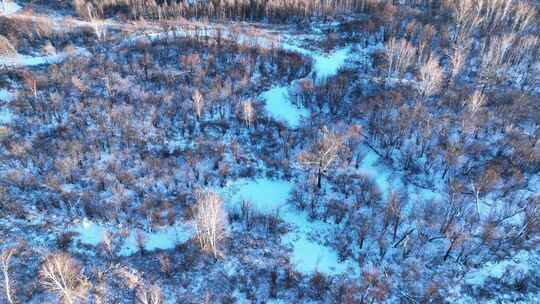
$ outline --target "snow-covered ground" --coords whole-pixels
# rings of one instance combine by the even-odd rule
[[[0,0],[0,15],[7,15],[12,14],[20,10],[21,8],[21,6],[14,2],[10,0]]]
[[[187,241],[193,236],[194,231],[191,225],[187,224],[179,224],[171,226],[161,227],[151,232],[144,231],[135,229],[131,229],[126,232],[126,236],[121,245],[119,252],[120,256],[129,256],[139,252],[138,239],[144,240],[144,247],[146,251],[173,249],[178,245]],[[96,246],[104,242],[106,233],[117,233],[122,229],[115,227],[107,227],[85,219],[81,222],[71,227],[69,230],[77,233],[75,240],[87,245]]]
[[[314,62],[314,66],[313,70],[314,76],[318,81],[322,81],[337,74],[340,68],[342,68],[345,64],[350,55],[351,47],[349,46],[335,51],[328,55],[320,54],[316,54],[313,56]]]
[[[477,269],[470,271],[466,274],[464,279],[466,284],[478,287],[485,286],[488,280],[503,280],[512,281],[517,280],[521,277],[526,277],[530,271],[534,271],[534,266],[540,264],[540,260],[538,255],[533,255],[529,252],[522,250],[512,258],[503,260],[496,262],[488,262]]]
[[[13,116],[11,112],[8,107],[3,107],[1,108],[0,109],[0,125],[4,124],[8,124],[13,120]]]
[[[0,57],[0,66],[19,67],[28,66],[37,66],[47,64],[59,63],[67,57],[71,55],[76,55],[85,56],[90,55],[88,51],[82,48],[78,48],[71,52],[60,52],[56,54],[50,55],[37,55],[33,56],[27,55],[22,55],[18,54],[14,56],[8,56]]]
[[[263,92],[260,96],[266,101],[265,108],[275,119],[280,120],[286,122],[289,126],[294,128],[299,126],[302,118],[308,117],[308,111],[305,109],[297,106],[293,104],[290,100],[289,91],[289,87],[280,86],[276,86],[267,91]]]
[[[7,105],[5,106],[0,106],[0,125],[4,124],[8,124],[12,121],[13,117],[13,116]],[[11,92],[6,89],[0,89],[0,105],[9,101],[14,98],[15,94]]]
[[[0,101],[9,101],[13,98],[15,94],[6,89],[0,89]]]
[[[243,178],[235,181],[220,191],[224,197],[227,208],[236,208],[242,201],[246,201],[257,211],[265,214],[269,214],[278,210],[285,206],[287,200],[293,185],[290,182],[282,180],[274,180],[263,178],[251,179]]]
[[[263,213],[275,212],[292,228],[282,239],[282,244],[292,249],[291,259],[297,270],[305,274],[311,274],[317,271],[327,274],[334,274],[343,273],[354,266],[348,261],[340,262],[337,253],[332,248],[322,244],[324,235],[331,230],[328,223],[316,220],[311,222],[307,213],[287,204],[288,197],[293,187],[293,183],[282,180],[272,180],[264,178],[252,179],[241,179],[228,186],[224,192],[229,208],[234,208],[240,205],[246,199],[256,211]]]
[[[310,220],[307,212],[301,212],[290,206],[283,209],[280,214],[282,219],[294,227],[292,230],[283,237],[282,241],[283,245],[292,247],[292,252],[291,259],[297,270],[305,274],[311,274],[317,271],[326,274],[341,274],[351,270],[352,273],[357,272],[351,260],[340,261],[337,252],[332,248],[321,243],[321,238],[328,232],[332,231],[331,224],[316,220]]]

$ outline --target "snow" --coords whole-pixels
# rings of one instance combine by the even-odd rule
[[[252,180],[248,179],[241,179],[237,180],[230,185],[228,190],[231,192],[230,199],[228,200],[228,207],[234,207],[238,205],[243,201],[248,201],[254,209],[262,213],[268,214],[277,210],[284,206],[288,198],[288,196],[292,188],[292,184],[286,181],[280,180],[273,180],[262,178]]]
[[[503,260],[496,262],[486,262],[482,267],[469,272],[465,276],[465,283],[474,286],[480,287],[484,286],[489,279],[499,281],[504,278],[506,282],[518,281],[516,279],[529,273],[534,272],[533,265],[537,265],[540,261],[539,257],[530,253],[530,252],[523,250],[516,254],[513,258]]]
[[[8,124],[13,120],[13,116],[9,109],[6,107],[4,107],[0,109],[0,124]]]
[[[305,108],[300,108],[291,103],[289,94],[288,87],[280,86],[276,86],[267,91],[263,92],[261,96],[266,102],[265,108],[274,118],[279,120],[284,121],[292,127],[298,127],[300,124],[301,118],[308,116],[308,112]]]
[[[61,62],[64,56],[61,54],[52,55],[44,56],[35,56],[23,55],[17,54],[19,55],[13,56],[0,57],[0,66],[10,66],[14,67],[25,66],[36,66],[45,64],[56,63]]]
[[[82,243],[94,246],[98,245],[103,241],[106,230],[101,226],[90,221],[85,218],[82,223],[74,227],[72,231],[79,234],[74,238]]]
[[[142,233],[144,240],[145,240],[144,247],[146,251],[154,251],[160,249],[162,250],[173,249],[179,244],[184,243],[192,237],[194,231],[190,226],[184,225],[179,225],[175,226],[171,226],[157,229],[156,231],[150,233],[144,232],[131,231],[128,237],[125,241],[120,251],[120,255],[125,256],[129,256],[137,253],[139,249],[137,243],[137,233]]]
[[[15,95],[6,89],[0,89],[0,101],[10,101],[14,96]]]
[[[337,253],[330,247],[323,245],[317,238],[323,236],[327,232],[331,231],[330,225],[321,221],[310,221],[306,212],[300,211],[294,207],[287,205],[289,194],[293,187],[293,183],[283,180],[272,180],[263,178],[251,179],[239,179],[221,191],[226,195],[225,199],[228,203],[230,208],[240,204],[244,200],[248,199],[254,209],[262,213],[266,213],[277,210],[279,216],[292,228],[282,239],[282,245],[292,248],[291,259],[297,270],[305,274],[311,274],[317,271],[327,274],[335,274],[344,273],[354,266],[348,261],[340,262]]]
[[[3,106],[5,107],[0,107],[0,124],[8,124],[13,120],[13,116],[11,112],[7,106]],[[14,94],[5,89],[0,89],[0,101],[8,102],[9,101],[13,99],[14,95]]]
[[[390,192],[391,186],[389,180],[390,174],[389,170],[378,164],[380,157],[374,152],[370,150],[365,155],[361,162],[359,167],[360,171],[373,179],[383,195],[385,195]]]
[[[282,244],[293,247],[291,261],[299,272],[306,274],[311,274],[317,271],[327,274],[338,274],[346,272],[352,266],[348,261],[340,262],[336,251],[329,247],[322,244],[311,238],[322,235],[326,232],[331,231],[329,224],[319,221],[309,221],[308,215],[304,212],[299,212],[291,207],[281,214],[282,218],[288,223],[296,227],[282,238]]]
[[[60,52],[56,54],[50,55],[38,55],[34,56],[18,54],[14,56],[10,56],[0,57],[0,66],[18,67],[25,66],[37,66],[47,64],[59,63],[63,60],[68,56],[72,54],[85,56],[90,54],[86,49],[82,48],[77,48],[72,52]]]
[[[284,121],[290,126],[294,128],[300,125],[301,119],[309,116],[309,112],[305,108],[297,106],[291,102],[291,98],[289,92],[290,88],[294,86],[295,80],[287,86],[275,86],[260,95],[266,102],[265,108],[275,119]],[[323,81],[330,77],[334,76],[338,73],[339,69],[343,67],[350,55],[352,46],[345,47],[337,50],[329,54],[320,53],[308,50],[304,48],[283,42],[282,48],[291,51],[299,53],[312,58],[314,62],[310,76],[319,82]]]
[[[120,249],[119,254],[123,256],[129,256],[138,252],[139,248],[137,244],[137,235],[142,234],[144,241],[144,247],[146,251],[154,251],[160,249],[165,250],[174,248],[178,245],[190,239],[194,233],[193,228],[187,224],[179,224],[177,225],[168,226],[158,228],[151,232],[133,229],[129,230],[127,237],[123,241]],[[74,238],[83,244],[96,246],[103,242],[106,232],[116,232],[120,230],[115,227],[108,228],[103,225],[95,223],[89,220],[85,219],[80,223],[70,228],[70,231],[78,233]]]
[[[313,67],[311,74],[318,82],[323,81],[330,77],[337,75],[339,69],[343,67],[349,58],[353,55],[351,52],[353,45],[349,45],[345,47],[335,50],[330,53],[319,52],[307,49],[301,46],[296,45],[295,42],[301,39],[285,35],[284,37],[285,41],[282,43],[281,47],[286,50],[293,52],[295,52],[313,59]]]
[[[322,81],[330,77],[337,75],[339,69],[343,67],[351,51],[351,47],[345,47],[337,50],[328,55],[320,54],[316,54],[312,55],[314,62],[313,73],[315,74],[317,81]]]
[[[0,0],[0,15],[9,15],[14,13],[21,9],[21,6],[20,6],[16,3],[10,0],[6,0],[2,1]]]

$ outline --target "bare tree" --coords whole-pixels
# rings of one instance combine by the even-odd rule
[[[480,111],[481,107],[485,104],[486,100],[486,98],[481,92],[477,90],[471,96],[467,101],[466,105],[468,109],[468,111],[474,115],[475,115]]]
[[[192,98],[193,106],[196,113],[198,119],[200,119],[204,105],[204,100],[202,95],[199,90],[195,90],[193,93]]]
[[[458,78],[462,71],[464,67],[465,63],[467,59],[467,55],[468,49],[464,47],[459,47],[455,49],[454,49],[453,53],[450,56],[450,67],[451,65],[450,74],[450,82],[452,83]]]
[[[464,41],[469,37],[472,31],[480,25],[482,18],[481,13],[477,5],[477,0],[463,0],[461,1],[450,1],[454,9],[454,17],[456,24],[456,29],[455,33],[456,35],[454,41],[457,45],[461,44]]]
[[[47,257],[41,267],[40,276],[40,281],[43,286],[50,291],[58,294],[65,304],[72,304],[86,299],[89,284],[86,278],[82,273],[82,269],[76,260],[66,253],[56,253]]]
[[[536,20],[537,16],[537,11],[531,4],[524,1],[517,1],[517,2],[514,8],[514,16],[510,19],[512,24],[512,31],[517,32],[522,32],[526,30],[533,25],[537,25],[538,21]]]
[[[227,219],[223,204],[223,200],[217,193],[210,191],[206,192],[198,191],[197,196],[197,202],[195,216],[196,232],[196,236],[203,251],[210,252],[217,258],[222,256],[223,254],[219,248],[219,244],[226,236],[226,229]]]
[[[415,62],[416,48],[410,43],[404,39],[400,39],[392,38],[386,43],[385,48],[385,53],[388,63],[387,77],[391,77],[395,75],[399,77],[405,72],[407,68],[411,66]]]
[[[0,270],[2,271],[4,284],[4,288],[6,299],[9,304],[14,304],[15,300],[10,278],[10,270],[9,270],[11,258],[15,253],[15,248],[9,248],[5,250],[0,255]]]
[[[160,271],[168,278],[172,275],[173,271],[173,265],[170,257],[164,253],[163,253],[158,256],[160,267]]]
[[[323,175],[327,174],[328,170],[337,164],[340,159],[344,159],[345,154],[350,151],[344,143],[343,136],[340,134],[334,133],[328,130],[328,128],[324,127],[319,140],[315,143],[307,150],[300,153],[298,157],[299,164],[304,168],[313,169],[317,172],[317,186],[320,190]]]
[[[496,169],[492,168],[488,168],[471,181],[471,187],[473,191],[475,199],[476,210],[478,218],[480,218],[480,214],[479,203],[480,197],[488,193],[494,188],[496,184],[500,182],[500,176]]]
[[[417,88],[422,98],[431,96],[437,94],[440,90],[443,83],[444,77],[443,71],[438,62],[438,59],[432,55],[431,55],[429,60],[420,68],[419,81]]]
[[[507,78],[509,69],[517,60],[519,53],[516,47],[518,41],[517,36],[513,33],[509,33],[501,36],[496,36],[486,40],[482,45],[481,63],[478,74],[478,81],[482,84],[484,88],[498,84]]]
[[[161,291],[161,290],[158,286],[154,285],[147,286],[145,285],[139,285],[136,291],[136,294],[137,302],[141,304],[159,304],[163,303],[163,297]]]
[[[246,123],[249,128],[253,122],[255,118],[255,113],[252,102],[248,100],[249,101],[244,101],[242,104],[242,114],[244,122]]]
[[[2,35],[0,35],[0,55],[5,56],[12,56],[17,54],[17,51],[6,37]]]
[[[135,241],[137,246],[139,250],[141,255],[144,255],[147,238],[146,234],[140,229],[137,229],[135,232]]]

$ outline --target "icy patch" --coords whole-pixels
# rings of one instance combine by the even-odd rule
[[[0,89],[0,101],[9,101],[13,99],[14,98],[14,94],[5,89]]]
[[[348,58],[352,56],[351,52],[352,48],[352,44],[343,48],[335,50],[329,54],[319,52],[307,49],[289,42],[294,40],[295,37],[285,36],[286,41],[282,43],[282,48],[289,51],[298,53],[305,56],[313,58],[313,66],[311,74],[318,81],[322,81],[332,76],[337,75],[339,69],[343,67],[347,61]]]
[[[14,2],[10,0],[3,0],[5,1],[0,0],[0,15],[9,15],[14,13],[20,10],[21,8],[21,6]]]
[[[13,120],[13,116],[9,109],[6,107],[0,109],[0,124],[8,124]]]
[[[144,232],[131,231],[128,238],[125,241],[120,251],[120,255],[125,256],[129,256],[138,252],[139,248],[137,239],[140,232],[144,241],[144,247],[146,251],[152,251],[160,249],[162,250],[173,249],[178,245],[183,243],[190,239],[193,236],[194,232],[192,228],[186,225],[178,225],[176,226],[171,226],[157,229],[156,231],[150,233]]]
[[[123,256],[129,256],[137,253],[139,249],[138,243],[139,235],[144,241],[144,249],[148,251],[172,249],[177,245],[185,242],[193,236],[194,230],[190,225],[184,224],[169,226],[155,229],[153,232],[147,232],[140,230],[130,230],[127,237],[123,242],[119,254]],[[83,222],[71,228],[70,230],[79,234],[74,238],[84,244],[96,246],[103,242],[106,232],[116,232],[120,229],[112,228],[108,228],[85,219]]]
[[[300,121],[302,117],[307,117],[309,114],[307,110],[303,108],[300,108],[291,103],[289,94],[288,87],[278,86],[272,88],[269,90],[262,93],[261,96],[266,102],[265,108],[273,117],[279,120],[284,121],[292,127],[297,127],[300,125]]]
[[[262,213],[268,214],[279,209],[285,205],[289,194],[292,188],[292,184],[289,182],[281,180],[273,180],[262,178],[257,179],[240,179],[234,182],[228,187],[231,194],[228,203],[228,207],[232,207],[240,205],[242,201],[248,201],[253,208]]]
[[[343,67],[348,57],[352,47],[344,47],[346,48],[336,50],[327,56],[323,54],[316,54],[312,56],[314,60],[313,72],[316,77],[317,81],[322,81],[329,77],[337,75],[339,69]]]
[[[85,218],[82,223],[74,227],[72,231],[79,234],[74,238],[84,244],[95,246],[99,245],[103,241],[106,230],[101,226],[90,221]]]

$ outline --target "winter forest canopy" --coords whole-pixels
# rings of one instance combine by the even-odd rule
[[[152,304],[185,303],[412,303],[540,303],[540,2],[531,0],[162,0],[0,0],[0,303],[57,303],[72,304],[129,303]]]

